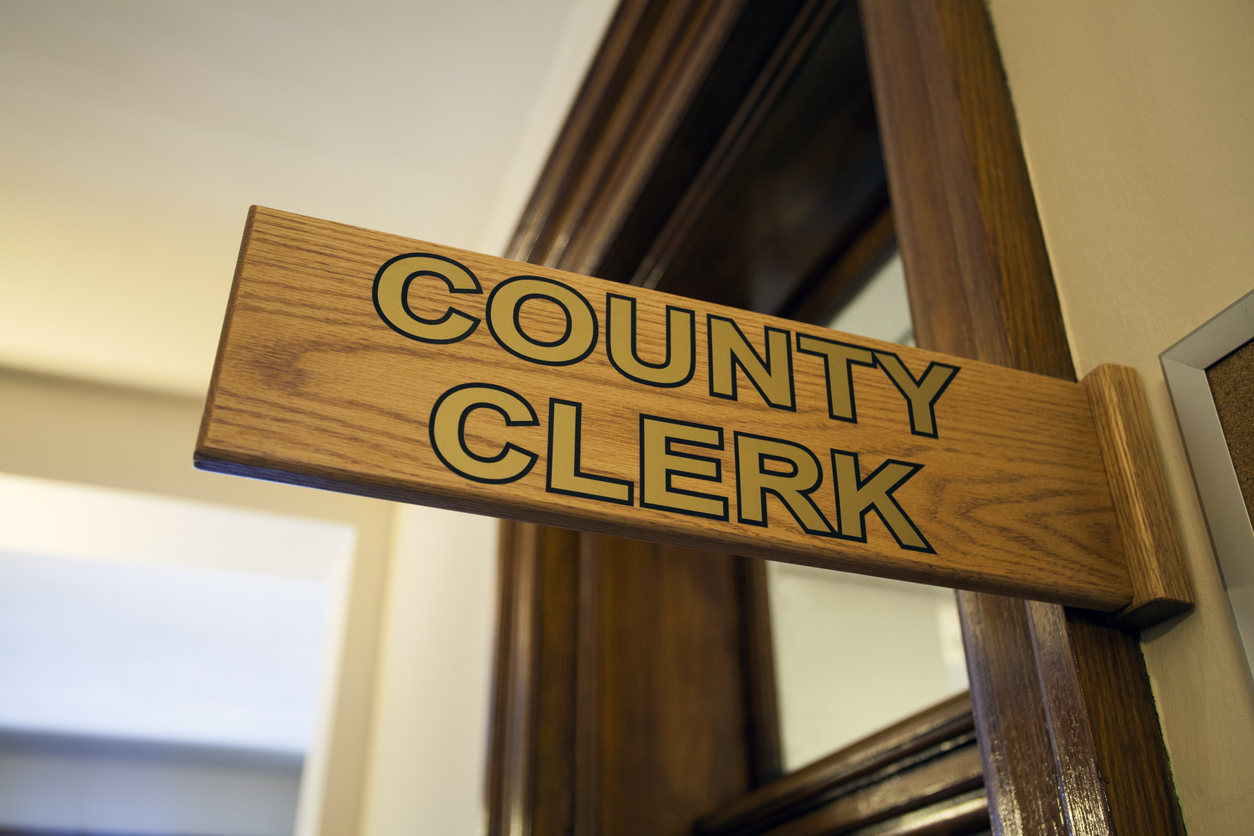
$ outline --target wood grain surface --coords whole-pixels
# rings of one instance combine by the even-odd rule
[[[742,836],[770,832],[788,822],[804,817],[844,796],[889,779],[922,764],[945,756],[974,743],[975,735],[970,698],[966,693],[956,695],[818,760],[811,764],[770,782],[706,815],[697,824],[695,831],[699,836]],[[921,807],[936,799],[915,798],[912,807]]]
[[[1082,380],[1090,396],[1099,443],[1102,449],[1135,599],[1117,619],[1124,626],[1140,629],[1184,612],[1193,605],[1192,586],[1185,565],[1175,517],[1168,493],[1141,381],[1134,369],[1106,364],[1096,367]]]
[[[1075,384],[949,357],[375,232],[258,208],[250,215],[195,460],[203,468],[815,565],[830,568],[1113,610],[1129,604],[1132,594],[1086,390]],[[605,314],[610,293],[635,298],[640,362],[658,364],[664,360],[667,306],[692,312],[692,376],[681,386],[637,384],[610,364]],[[375,278],[393,258],[423,252],[463,265],[482,291],[452,293],[440,278],[419,275],[403,300],[416,323],[433,323],[453,308],[437,338],[475,327],[455,342],[419,341],[390,326],[373,301]],[[475,408],[476,398],[450,397],[443,424],[465,434],[434,449],[433,411],[441,399],[468,385],[509,393],[514,412],[507,425],[502,408]],[[516,276],[533,276],[569,305],[569,316],[550,298],[527,298],[492,315],[487,300]],[[590,316],[598,320],[586,353],[566,356]],[[818,354],[836,340],[855,348],[846,374],[839,359]],[[957,368],[928,408],[927,374]],[[890,462],[895,490],[872,473]],[[708,343],[729,344],[723,363]],[[845,380],[851,380],[852,402],[840,400]],[[727,519],[696,516],[723,508]],[[833,490],[844,477],[844,500]]]
[[[944,823],[940,832],[967,833],[987,827],[986,802],[982,803],[982,774],[979,753],[976,745],[967,745],[863,788],[858,789],[816,810],[761,833],[765,836],[825,836],[852,832],[937,805],[943,808],[958,802],[961,812],[957,822],[934,807],[926,816],[934,821],[918,823],[930,825],[937,819]],[[904,828],[896,828],[896,832],[911,832]],[[895,832],[890,828],[880,832]]]

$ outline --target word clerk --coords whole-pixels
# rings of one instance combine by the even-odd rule
[[[808,535],[866,542],[866,515],[874,511],[902,550],[929,552],[933,549],[894,495],[923,465],[889,458],[865,474],[855,452],[832,447],[816,451],[796,441],[753,432],[640,413],[637,428],[638,479],[626,479],[594,474],[582,462],[584,422],[582,402],[548,398],[545,490],[550,493],[729,522],[733,500],[737,524],[770,527],[767,496],[775,496],[797,527]],[[669,389],[690,384],[698,368],[697,314],[683,307],[667,304],[663,323],[648,337],[651,350],[641,351],[638,299],[609,291],[599,307],[565,282],[538,276],[515,276],[496,283],[478,315],[483,290],[477,277],[463,265],[444,256],[413,252],[390,259],[376,273],[373,289],[374,308],[389,328],[415,341],[444,346],[470,338],[483,323],[500,349],[525,362],[554,367],[578,365],[597,349],[603,324],[605,359],[628,384]],[[917,379],[893,352],[764,325],[761,353],[732,317],[708,313],[703,323],[708,397],[739,402],[742,375],[770,408],[796,412],[795,362],[822,362],[830,420],[858,423],[852,367],[880,368],[904,400],[912,434],[937,438],[936,404],[959,368],[933,361]],[[437,398],[427,421],[432,450],[446,468],[465,479],[486,484],[506,484],[526,477],[542,456],[509,438],[512,428],[539,425],[542,421],[528,398],[504,386],[483,382],[454,385]],[[467,442],[467,424],[477,410],[490,410],[503,418],[505,429],[494,450],[475,452]],[[734,472],[725,478],[721,453],[734,456]],[[476,304],[457,304],[458,294],[467,294]],[[817,500],[825,483],[828,487],[823,509]]]

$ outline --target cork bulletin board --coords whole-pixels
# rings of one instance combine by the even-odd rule
[[[1248,294],[1159,356],[1161,362],[1233,614],[1244,649],[1247,665],[1254,677],[1254,522],[1254,400],[1254,293]]]
[[[1247,511],[1254,519],[1254,411],[1251,407],[1254,402],[1254,341],[1250,341],[1208,368],[1206,372],[1213,399]]]

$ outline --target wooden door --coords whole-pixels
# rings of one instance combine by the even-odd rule
[[[919,345],[1069,379],[1073,374],[1053,282],[992,31],[981,0],[863,0],[824,0],[627,2],[619,9],[519,228],[511,257],[802,319],[817,319],[839,304],[896,241],[905,261]],[[960,592],[975,718],[960,701],[885,732],[827,771],[897,798],[858,818],[824,819],[813,812],[835,796],[850,798],[853,784],[813,783],[810,773],[781,778],[762,566],[740,559],[510,523],[502,544],[501,623],[492,757],[491,830],[495,833],[689,833],[702,816],[706,832],[839,832],[870,825],[882,832],[922,832],[921,812],[939,800],[934,784],[884,783],[912,774],[924,751],[971,752],[968,722],[975,729],[993,829],[1000,833],[1183,833],[1137,636],[1109,627],[1089,612]],[[958,833],[979,828],[984,795],[964,758],[944,778]],[[812,825],[780,824],[781,799],[798,798]],[[860,756],[881,772],[846,770]]]

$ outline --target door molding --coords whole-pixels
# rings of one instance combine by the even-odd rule
[[[852,291],[895,232],[906,266],[919,346],[1072,380],[1074,371],[1007,87],[983,0],[865,0],[860,4],[887,171],[891,217],[872,192],[838,247],[787,294],[783,310],[815,316]],[[677,251],[662,230],[694,227],[686,215],[711,188],[702,172],[730,164],[745,145],[729,138],[785,86],[761,80],[786,65],[775,48],[790,41],[805,43],[806,28],[850,8],[853,0],[623,1],[533,195],[508,255],[615,281],[653,281],[640,266],[648,254],[670,257]],[[1008,834],[1182,834],[1184,832],[1137,636],[1088,612],[959,592],[982,767],[996,830]],[[622,574],[606,581],[605,540],[507,522],[502,550],[500,626],[491,764],[490,833],[607,833],[600,789],[610,785],[600,771],[613,735],[624,732],[602,708],[624,682],[605,675],[620,650],[605,632],[607,606],[626,606],[623,589],[645,588]],[[721,646],[738,641],[739,667],[725,664],[721,675],[741,685],[711,687],[706,698],[735,729],[714,735],[731,747],[705,797],[672,809],[672,822],[692,821],[726,802],[731,786],[747,792],[779,769],[773,693],[762,692],[761,671],[771,669],[760,565],[721,556],[687,578],[659,581],[694,593],[707,587],[724,591],[722,603],[695,615]],[[641,807],[666,788],[656,781],[614,788],[623,804],[631,792]],[[668,685],[658,682],[648,699],[669,700]],[[658,748],[647,755],[662,760],[674,755]]]
[[[864,0],[861,4],[898,234],[919,346],[1071,380],[1075,377],[1052,274],[991,22],[982,0]],[[1003,834],[1180,834],[1184,831],[1137,633],[1106,626],[1101,618],[1086,611],[959,591],[973,702],[994,829]]]

